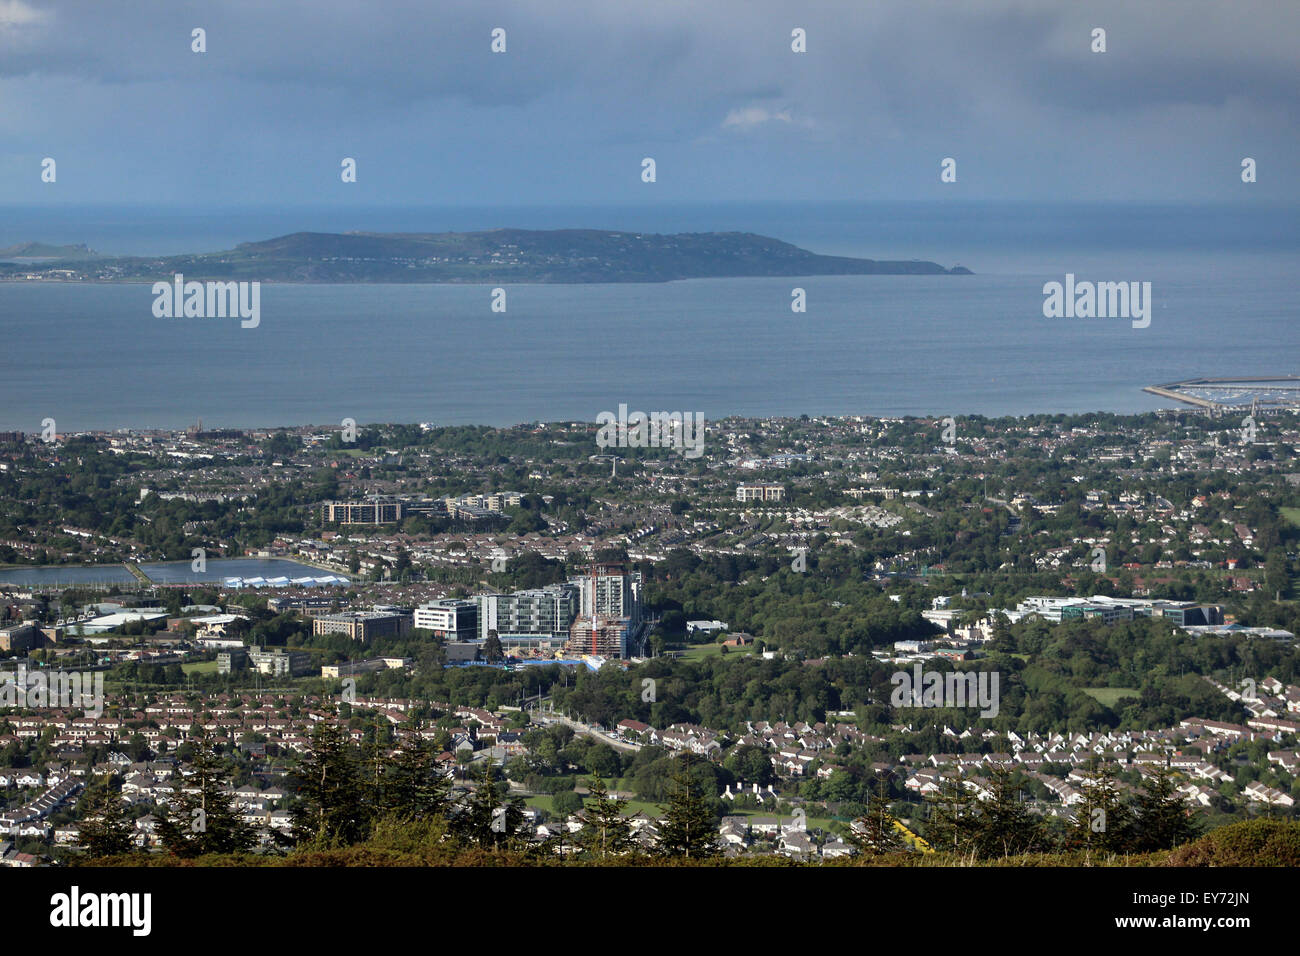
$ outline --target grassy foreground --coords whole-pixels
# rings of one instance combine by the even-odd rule
[[[283,857],[244,853],[182,859],[166,853],[142,853],[78,861],[82,866],[211,867],[445,867],[603,866],[854,867],[1208,867],[1212,866],[1285,867],[1300,866],[1300,822],[1262,819],[1227,825],[1175,850],[1133,855],[1105,855],[1080,852],[1022,855],[981,861],[948,853],[925,854],[906,852],[876,857],[802,863],[777,855],[734,859],[688,860],[646,856],[624,857],[607,861],[542,858],[515,852],[468,848],[445,839],[445,829],[440,822],[415,823],[404,826],[381,826],[368,842],[343,848],[300,848]]]

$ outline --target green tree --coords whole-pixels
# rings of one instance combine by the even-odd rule
[[[369,831],[369,810],[363,798],[363,787],[352,748],[340,727],[322,721],[313,733],[311,750],[296,774],[299,782],[298,801],[292,808],[294,840],[299,843],[312,842],[325,846],[351,845],[363,840]]]
[[[135,825],[126,812],[126,806],[119,793],[111,788],[106,780],[88,789],[80,802],[79,843],[90,857],[102,857],[128,853],[135,849],[134,839]]]
[[[182,774],[181,786],[174,803],[160,814],[157,831],[163,846],[178,857],[188,858],[206,854],[239,852],[250,848],[256,840],[252,829],[242,822],[240,811],[227,791],[228,772],[205,736],[199,736],[189,765],[190,775]]]
[[[924,829],[926,841],[937,851],[963,854],[974,849],[977,821],[976,799],[973,793],[961,784],[945,781],[938,792],[927,796],[928,816]]]
[[[585,852],[595,858],[602,859],[627,853],[634,848],[630,823],[622,812],[627,804],[625,800],[610,797],[602,776],[596,775],[588,783],[589,797],[583,810],[584,826],[578,835]]]
[[[979,802],[974,849],[980,857],[1012,856],[1042,850],[1046,843],[1041,818],[1030,812],[1021,799],[1022,788],[1012,782],[1012,773],[1000,767],[993,770],[990,781],[990,797]]]
[[[1270,550],[1267,556],[1265,566],[1265,584],[1270,594],[1279,599],[1285,599],[1290,596],[1291,588],[1289,568],[1285,552],[1280,548],[1275,548]]]
[[[565,818],[582,810],[584,806],[584,802],[581,796],[572,790],[555,793],[552,799],[552,807],[561,818]]]
[[[383,814],[405,820],[417,820],[446,815],[450,806],[450,780],[438,770],[435,764],[435,754],[422,740],[403,746],[384,768],[381,778],[379,811]]]
[[[876,795],[868,802],[867,814],[855,820],[850,832],[850,840],[863,855],[875,856],[907,849],[895,826],[896,820],[889,808],[887,781],[882,778],[878,783]]]
[[[707,858],[718,854],[718,836],[714,815],[699,780],[691,773],[692,765],[691,756],[680,757],[680,764],[672,776],[668,804],[662,807],[664,818],[657,841],[657,850],[669,857]]]
[[[499,849],[521,848],[527,841],[522,801],[517,798],[506,800],[503,795],[504,789],[495,780],[490,762],[485,760],[482,772],[472,793],[452,822],[452,833],[466,843],[484,848]]]
[[[410,555],[406,549],[402,548],[398,550],[393,572],[400,577],[404,573],[409,572],[412,566]]]
[[[1089,774],[1082,787],[1084,801],[1077,807],[1075,820],[1069,829],[1066,839],[1067,847],[1114,853],[1126,850],[1131,837],[1130,828],[1132,820],[1131,812],[1122,799],[1116,784],[1117,768],[1109,763]]]
[[[761,788],[774,782],[775,778],[769,753],[762,748],[749,744],[744,744],[731,750],[724,762],[724,766],[740,780],[746,783],[757,783]]]
[[[1177,790],[1172,771],[1162,766],[1146,779],[1135,801],[1131,846],[1135,852],[1146,852],[1176,847],[1197,837],[1197,826],[1183,797]]]

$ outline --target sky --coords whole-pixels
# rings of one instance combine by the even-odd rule
[[[164,0],[0,0],[0,204],[167,203],[200,208],[269,204],[557,204],[591,202],[930,199],[1293,201],[1300,199],[1300,4],[1287,0],[835,0],[515,0]],[[956,182],[940,182],[941,161],[956,159]],[[1257,163],[1257,183],[1240,180],[1245,156]],[[355,158],[357,182],[343,183],[340,163]],[[56,160],[56,182],[41,182],[42,160]],[[192,52],[193,29],[206,30],[206,53]],[[656,182],[641,181],[645,157],[656,160]],[[794,29],[806,30],[806,53],[791,50]],[[1092,52],[1095,28],[1106,30],[1106,53]],[[505,29],[506,52],[490,50],[495,28]]]

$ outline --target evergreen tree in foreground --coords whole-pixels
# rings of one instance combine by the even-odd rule
[[[1021,798],[1021,787],[1012,783],[1012,772],[999,766],[991,773],[991,797],[976,804],[978,809],[974,847],[976,853],[983,858],[1010,856],[1042,851],[1046,843],[1042,819],[1027,808]]]
[[[718,835],[713,811],[697,778],[691,773],[692,763],[690,755],[680,757],[681,767],[673,774],[668,806],[661,808],[664,813],[657,844],[658,852],[671,857],[704,858],[718,854]]]
[[[1147,778],[1135,801],[1130,846],[1133,852],[1146,852],[1172,848],[1191,841],[1197,836],[1197,828],[1182,794],[1177,791],[1172,772],[1169,768],[1161,767],[1151,777]]]
[[[589,798],[582,812],[585,824],[578,837],[585,852],[598,859],[625,854],[635,848],[630,822],[622,814],[627,801],[610,797],[603,780],[598,773],[589,782]]]
[[[1075,819],[1066,836],[1066,846],[1070,849],[1082,849],[1110,853],[1131,851],[1131,811],[1121,798],[1116,782],[1117,770],[1114,764],[1108,763],[1091,773],[1083,786],[1084,802],[1077,807]]]
[[[977,817],[976,800],[974,794],[959,782],[943,781],[938,793],[926,796],[929,812],[924,828],[926,840],[935,851],[964,854],[972,850],[975,844]]]
[[[450,807],[450,780],[437,769],[435,762],[435,754],[422,740],[403,746],[384,768],[380,783],[379,810],[381,814],[404,820],[417,820],[446,815]]]
[[[516,798],[507,800],[504,795],[505,788],[497,784],[489,761],[485,760],[482,773],[476,782],[475,790],[452,820],[452,833],[466,843],[484,848],[499,849],[526,849],[528,835],[526,831],[522,800]]]
[[[126,806],[119,793],[111,788],[106,780],[87,790],[80,803],[79,843],[90,857],[102,857],[128,853],[136,848],[134,841],[135,829],[134,823],[127,813]]]
[[[294,837],[296,842],[316,842],[323,846],[350,845],[363,841],[370,832],[370,810],[363,798],[363,787],[352,749],[341,728],[323,722],[314,730],[311,750],[298,771],[299,799],[292,808]]]
[[[173,805],[162,811],[156,830],[164,847],[173,854],[185,858],[214,853],[233,853],[249,849],[255,843],[255,834],[244,822],[232,796],[226,792],[228,773],[205,735],[199,735],[190,764],[191,775],[182,777],[179,791]]]
[[[908,849],[895,826],[896,819],[890,811],[888,800],[888,786],[883,777],[878,783],[876,795],[869,801],[866,815],[854,821],[850,833],[850,841],[863,855],[876,856]]]

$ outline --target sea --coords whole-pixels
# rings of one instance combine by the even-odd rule
[[[818,253],[882,259],[922,259],[970,268],[974,275],[790,277],[589,285],[510,284],[504,312],[492,311],[493,285],[365,285],[263,284],[260,325],[242,329],[238,319],[155,318],[150,285],[0,281],[0,430],[40,432],[50,418],[59,433],[124,429],[230,428],[387,422],[506,425],[543,421],[590,421],[617,409],[695,412],[712,421],[727,416],[863,415],[868,416],[1139,412],[1173,405],[1142,387],[1201,376],[1300,375],[1300,206],[1246,202],[1217,204],[954,202],[785,202],[499,207],[314,207],[207,210],[130,206],[0,206],[0,248],[21,242],[84,243],[104,254],[155,255],[214,251],[298,231],[442,232],[498,228],[593,228],[665,233],[743,230],[777,238]],[[1126,318],[1047,318],[1044,284],[1080,281],[1151,283],[1150,324],[1138,329]],[[803,289],[806,311],[792,312],[794,289]]]

